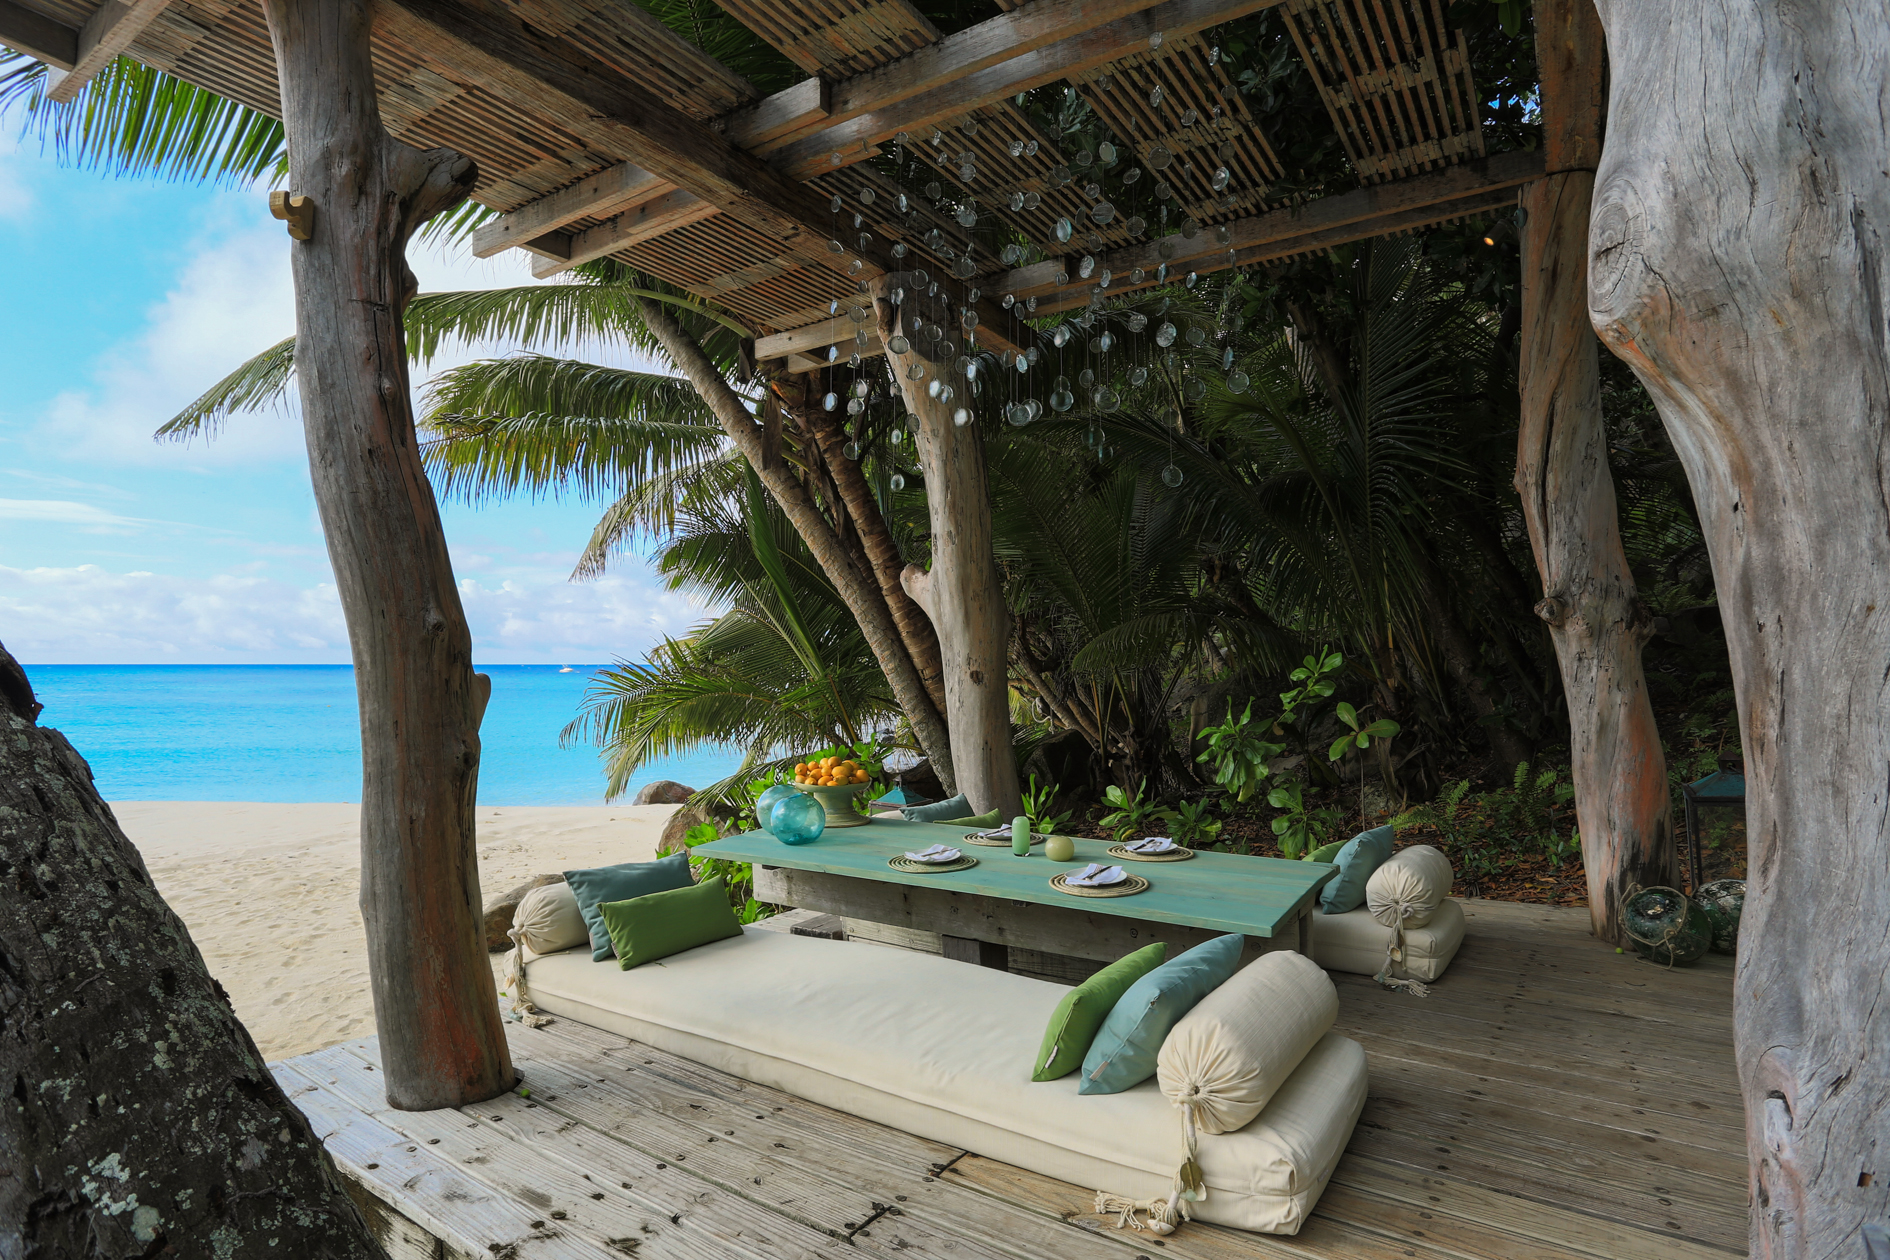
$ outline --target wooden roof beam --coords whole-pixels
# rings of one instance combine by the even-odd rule
[[[968,55],[964,67],[928,57],[951,44],[950,39],[834,87],[833,124],[794,139],[770,155],[774,167],[795,178],[804,179],[833,168],[835,152],[845,165],[871,155],[880,144],[903,132],[955,118],[972,110],[1116,60],[1147,45],[1150,36],[1179,37],[1277,5],[1283,0],[1167,0],[1086,29],[1077,20],[1066,21],[1054,41],[1045,40],[1024,54],[988,59]],[[985,28],[1040,8],[1070,17],[1086,8],[1076,0],[1034,0],[1031,4],[980,25]]]
[[[920,49],[889,65],[834,83],[816,76],[736,111],[710,126],[735,146],[761,155],[789,146],[772,164],[803,180],[832,167],[831,152],[849,148],[848,163],[866,155],[877,140],[1118,58],[1145,43],[1156,30],[1171,38],[1266,7],[1280,0],[1170,0],[1034,0],[1026,5]],[[649,173],[627,162],[525,206],[479,228],[472,239],[475,256],[488,257],[582,218],[609,216],[649,192]],[[966,76],[992,71],[967,87]]]
[[[833,217],[827,199],[655,96],[649,89],[523,21],[515,12],[489,0],[384,0],[375,9],[376,27],[465,81],[477,85],[529,115],[554,120],[601,152],[617,154],[778,242],[781,253],[803,266],[824,268],[865,282],[898,268],[883,241],[835,254],[827,246]],[[1003,315],[988,297],[979,303],[981,322],[999,326]],[[856,258],[862,269],[849,270]]]
[[[79,30],[7,0],[0,0],[0,43],[18,52],[32,56],[56,70],[70,72],[79,58]]]
[[[583,263],[603,258],[660,235],[719,213],[716,207],[683,190],[673,189],[627,210],[605,223],[574,234],[553,233],[528,245],[536,255],[530,267],[535,278],[548,278]],[[551,252],[562,246],[563,254]]]
[[[47,96],[52,101],[68,102],[75,98],[81,88],[129,47],[164,10],[170,0],[106,0],[77,33],[76,55],[68,72],[56,67],[49,73]]]
[[[1513,152],[1467,163],[1438,172],[1371,186],[1228,223],[1229,241],[1218,241],[1215,228],[1204,227],[1192,241],[1175,235],[1145,242],[1098,256],[1096,271],[1109,270],[1113,278],[1107,296],[1155,286],[1154,270],[1166,260],[1171,275],[1188,271],[1211,272],[1227,268],[1229,251],[1235,253],[1235,265],[1249,265],[1439,222],[1512,204],[1521,185],[1542,176],[1545,161],[1540,153]],[[1037,314],[1085,306],[1095,285],[1075,282],[1058,285],[1054,276],[1068,265],[1062,260],[1050,260],[986,279],[987,291],[1038,299]],[[1139,266],[1148,276],[1140,286],[1130,284],[1126,278]],[[1164,260],[1158,250],[1163,240],[1173,244],[1173,256]]]

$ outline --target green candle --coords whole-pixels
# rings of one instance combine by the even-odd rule
[[[1012,841],[1012,849],[1015,856],[1029,856],[1031,844],[1031,834],[1028,816],[1016,816],[1011,823]]]

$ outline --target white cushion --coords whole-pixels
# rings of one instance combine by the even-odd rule
[[[1257,1116],[1308,1052],[1335,1023],[1338,1007],[1336,988],[1315,962],[1293,951],[1265,953],[1211,992],[1172,1028],[1158,1053],[1157,1080],[1171,1103],[1196,1107],[1197,1122],[1205,1133],[1220,1134],[1240,1129]]]
[[[540,1010],[620,1034],[713,1067],[904,1131],[1083,1186],[1141,1198],[1166,1197],[1186,1146],[1180,1118],[1152,1079],[1116,1095],[1080,1096],[1077,1073],[1047,1084],[1029,1081],[1032,1060],[1064,986],[914,952],[751,929],[744,934],[628,971],[590,961],[588,950],[576,949],[527,962],[530,993]],[[1212,1193],[1196,1210],[1202,1219],[1251,1230],[1293,1234],[1302,1226],[1339,1158],[1366,1100],[1366,1057],[1355,1041],[1330,1033],[1313,1047],[1258,1118],[1236,1133],[1201,1138],[1197,1157]]]
[[[1367,883],[1365,904],[1375,919],[1388,928],[1398,925],[1401,911],[1406,928],[1425,926],[1452,889],[1453,873],[1447,857],[1434,846],[1420,845],[1401,850],[1374,872]]]
[[[554,953],[590,943],[589,929],[582,919],[572,888],[560,878],[557,882],[532,889],[521,899],[514,914],[513,928],[518,938],[533,955]]]
[[[1312,948],[1314,961],[1327,970],[1375,976],[1385,964],[1394,930],[1378,922],[1366,906],[1342,915],[1312,915]],[[1404,962],[1390,971],[1393,978],[1433,981],[1440,977],[1458,950],[1464,937],[1465,921],[1460,902],[1446,898],[1423,927],[1404,930]]]

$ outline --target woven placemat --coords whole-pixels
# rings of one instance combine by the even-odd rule
[[[968,855],[962,855],[952,863],[918,863],[901,855],[888,859],[888,865],[893,869],[908,873],[943,873],[967,869],[978,864],[978,859]]]
[[[968,844],[985,847],[992,847],[1008,849],[1012,847],[1012,841],[1009,837],[1001,838],[983,838],[974,833],[968,833],[963,838],[963,842]],[[1033,846],[1041,844],[1046,837],[1042,835],[1033,834],[1030,841]]]
[[[1133,895],[1147,890],[1151,885],[1149,880],[1138,875],[1126,873],[1126,879],[1121,883],[1102,888],[1078,886],[1070,886],[1066,882],[1071,876],[1067,873],[1052,877],[1049,882],[1054,889],[1065,894],[1082,897],[1111,898]]]
[[[1132,851],[1126,844],[1120,844],[1109,847],[1106,852],[1111,856],[1129,861],[1162,862],[1171,862],[1191,859],[1196,854],[1193,850],[1182,848],[1159,854],[1145,854]]]

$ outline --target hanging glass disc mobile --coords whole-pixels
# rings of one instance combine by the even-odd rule
[[[1164,484],[1171,488],[1175,488],[1182,484],[1184,477],[1182,471],[1171,461],[1162,471],[1161,478]]]
[[[974,416],[970,409],[961,406],[953,412],[953,422],[956,427],[966,427],[973,422]]]
[[[1226,384],[1230,392],[1238,394],[1246,391],[1250,384],[1250,377],[1244,371],[1235,370],[1227,375]]]
[[[1176,339],[1177,331],[1172,323],[1164,321],[1157,329],[1155,335],[1156,345],[1165,348],[1173,345]]]
[[[831,411],[836,410],[839,404],[839,400],[838,395],[832,392],[829,392],[822,397],[822,406],[824,410]]]
[[[1032,418],[1029,407],[1025,403],[1020,402],[1011,404],[1006,411],[1006,417],[1010,424],[1016,427],[1023,427],[1029,424]]]
[[[904,476],[901,473],[895,472],[889,477],[889,486],[892,491],[902,491],[906,484]]]
[[[1059,412],[1067,412],[1074,406],[1075,398],[1070,389],[1070,383],[1066,377],[1058,376],[1055,382],[1053,391],[1049,399],[1049,405],[1052,410]]]

